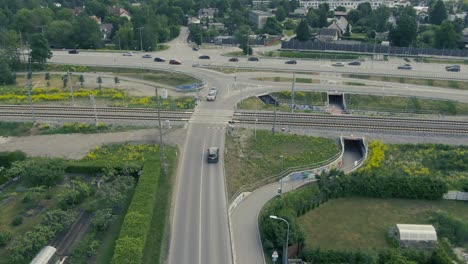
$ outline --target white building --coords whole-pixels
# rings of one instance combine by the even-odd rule
[[[268,12],[264,12],[259,10],[253,10],[249,12],[249,21],[253,23],[254,24],[256,28],[262,29],[264,26],[266,22],[267,18],[276,16],[273,14]]]
[[[429,248],[434,247],[437,242],[437,234],[435,228],[431,225],[426,225],[404,224],[397,224],[396,227],[397,237],[399,241],[401,247],[422,248]]]
[[[320,4],[324,3],[328,3],[331,11],[340,6],[342,6],[349,10],[352,9],[356,9],[358,5],[362,3],[369,2],[372,8],[375,9],[381,5],[387,6],[391,8],[393,7],[404,6],[410,5],[410,3],[406,1],[402,0],[394,0],[396,1],[388,0],[333,0],[300,0],[299,2],[301,6],[308,8],[318,8]]]

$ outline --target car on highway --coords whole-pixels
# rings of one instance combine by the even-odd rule
[[[121,55],[125,56],[133,56],[133,52],[126,52]]]
[[[339,67],[343,67],[346,65],[342,62],[335,62],[337,63],[333,63],[332,66]]]
[[[295,60],[289,60],[284,63],[286,64],[297,64],[297,61]]]
[[[179,65],[182,63],[180,61],[175,59],[171,59],[169,62],[169,64],[175,65]]]
[[[141,57],[144,58],[151,58],[153,57],[149,54],[145,54]]]
[[[73,50],[69,50],[68,53],[71,54],[79,54],[79,51],[76,49],[71,49]]]
[[[412,70],[412,66],[409,64],[406,64],[398,66],[398,69],[408,70]]]
[[[195,46],[191,49],[194,51],[199,51],[199,47]]]
[[[459,72],[461,68],[460,65],[449,65],[451,66],[447,66],[445,67],[446,71]]]
[[[248,61],[257,61],[258,63],[259,59],[260,58],[254,57],[250,57],[249,59],[248,57]]]
[[[355,66],[360,66],[362,63],[359,61],[351,61],[353,62],[349,62],[348,65]]]
[[[199,56],[199,59],[209,59],[211,58],[207,55],[203,55]]]
[[[238,58],[234,57],[232,58],[231,58],[227,61],[232,62],[237,62],[240,60]]]
[[[212,101],[216,100],[217,92],[218,92],[217,88],[213,87],[209,92],[206,98],[207,101]]]
[[[206,151],[208,152],[207,161],[209,163],[218,163],[219,159],[219,148],[217,147],[211,147]]]
[[[154,60],[156,62],[165,62],[166,60],[164,58],[160,57],[155,57]]]

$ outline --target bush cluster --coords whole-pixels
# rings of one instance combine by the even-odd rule
[[[114,249],[114,253],[111,264],[127,263],[141,263],[143,255],[147,237],[154,211],[154,202],[156,195],[158,182],[160,175],[160,166],[157,158],[152,158],[145,163],[143,170],[136,188],[130,205],[121,228],[121,230]]]

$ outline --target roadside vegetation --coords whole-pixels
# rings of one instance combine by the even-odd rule
[[[369,145],[369,156],[361,168],[347,176],[338,170],[317,175],[317,183],[272,200],[264,208],[259,218],[261,234],[265,252],[270,253],[273,249],[282,248],[284,225],[276,221],[271,221],[268,216],[275,215],[287,219],[291,225],[290,245],[298,244],[301,249],[300,257],[306,261],[325,263],[335,262],[362,263],[362,259],[373,259],[370,263],[385,263],[399,259],[406,262],[401,263],[444,263],[461,263],[452,250],[452,246],[466,247],[468,243],[468,220],[466,203],[454,201],[441,201],[442,196],[449,190],[468,191],[467,147],[432,144],[404,145],[388,145],[378,141],[372,141]],[[434,224],[438,233],[438,244],[434,251],[401,250],[395,238],[389,235],[389,229],[398,223],[421,224]]]
[[[99,133],[118,132],[139,129],[149,128],[151,126],[134,126],[107,124],[99,121],[97,125],[86,123],[80,123],[76,122],[72,123],[55,124],[39,123],[34,124],[29,122],[16,122],[0,121],[0,136],[18,136],[41,135],[59,134],[80,133]]]
[[[295,105],[312,106],[324,106],[327,100],[327,94],[323,92],[311,92],[295,91]],[[271,111],[275,110],[275,106],[272,104],[266,104],[257,97],[256,96],[245,99],[240,103],[238,103],[238,109],[247,110],[264,110]],[[270,94],[281,103],[277,108],[276,111],[286,112],[290,112],[289,106],[291,103],[291,91],[284,91],[280,92],[274,92]],[[312,110],[295,110],[295,112],[309,112]]]
[[[253,79],[256,80],[263,81],[278,82],[287,82],[292,83],[293,79],[294,78],[286,77],[280,77],[276,76],[278,77],[258,77]],[[307,78],[296,78],[295,82],[296,81],[298,83],[320,83],[320,80]]]
[[[275,175],[288,168],[303,165],[310,165],[330,159],[336,155],[341,151],[338,142],[332,139],[312,137],[292,134],[277,133],[273,135],[271,131],[263,130],[258,130],[255,138],[254,131],[240,128],[236,128],[233,136],[226,136],[225,157],[226,179],[229,199],[241,186],[255,183],[261,180]]]
[[[355,53],[322,52],[306,51],[271,51],[265,53],[265,56],[272,57],[294,58],[298,58],[321,59],[344,60],[354,60],[366,57],[369,57],[366,55]]]
[[[85,78],[82,74],[78,76],[74,75],[71,79],[74,89],[73,96],[75,101],[75,105],[82,106],[91,106],[90,96],[94,96],[97,106],[128,107],[141,107],[154,108],[156,105],[155,96],[131,96],[125,91],[125,87],[118,86],[120,82],[118,77],[114,77],[114,88],[110,88],[102,87],[103,78],[99,77],[95,79],[95,85],[91,87],[84,87]],[[40,83],[31,90],[31,98],[33,103],[42,105],[54,103],[67,104],[71,102],[72,94],[68,85],[68,77],[46,73],[43,75],[31,75],[29,79],[32,83]],[[24,105],[29,104],[29,93],[27,88],[23,86],[13,85],[7,85],[5,86],[0,86],[0,103],[5,104],[11,104]],[[191,109],[196,105],[193,97],[169,97],[165,99],[161,99],[161,109]],[[27,79],[24,77],[18,77],[18,83],[24,83]]]
[[[345,94],[345,98],[347,105],[350,110],[377,111],[399,112],[406,113],[436,114],[445,115],[468,115],[468,104],[458,102],[441,100],[425,99],[414,97],[383,96],[374,95]]]
[[[414,61],[417,62],[429,63],[448,64],[468,64],[468,60],[447,59],[445,59],[427,58],[415,58]]]
[[[150,189],[141,187],[134,189],[139,172],[143,169],[138,186],[145,186],[145,178],[155,179],[160,170],[159,145],[139,145],[126,144],[97,147],[79,160],[70,160],[43,158],[31,158],[20,152],[0,152],[0,179],[10,180],[18,176],[22,176],[4,188],[0,196],[2,217],[0,221],[0,263],[26,263],[44,246],[51,242],[69,254],[72,263],[109,263],[114,253],[114,245],[124,218],[131,218],[133,210],[126,213],[128,205],[149,191],[153,194],[153,199],[147,200],[146,210],[159,212],[156,226],[151,215],[145,220],[146,227],[156,234],[149,235],[147,241],[161,248],[166,228],[171,192],[173,172],[176,160],[175,148],[168,146],[166,152],[169,176],[162,188]],[[67,232],[77,233],[77,246],[61,248],[61,245],[72,245],[62,236]],[[158,249],[151,247],[151,251],[143,253],[153,255]],[[80,221],[78,225],[73,225],[74,221]],[[74,230],[68,230],[72,225]],[[146,247],[143,243],[142,250]]]
[[[411,78],[397,77],[375,76],[366,75],[348,74],[343,74],[342,77],[345,78],[350,78],[363,79],[375,81],[392,82],[397,83],[417,85],[433,86],[451,88],[455,89],[468,90],[468,82],[462,81],[443,80],[431,79],[423,79]]]

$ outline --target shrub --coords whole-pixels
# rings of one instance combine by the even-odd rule
[[[152,158],[145,163],[145,164],[127,213],[124,219],[119,236],[115,246],[113,258],[111,263],[115,264],[124,263],[140,263],[142,258],[148,232],[149,231],[154,211],[154,202],[156,195],[157,187],[160,175],[160,166],[157,158]]]
[[[18,226],[22,224],[23,222],[23,217],[20,215],[15,216],[12,220],[11,223],[12,226]]]
[[[53,186],[63,179],[65,172],[65,164],[63,160],[57,159],[28,159],[30,160],[18,161],[13,163],[11,168],[7,172],[7,176],[10,178],[21,176],[29,186],[41,186],[43,185],[49,187]]]
[[[0,167],[2,167],[9,168],[13,162],[25,160],[27,156],[26,155],[24,152],[17,150],[18,151],[8,152],[0,152]]]
[[[6,231],[0,231],[0,247],[3,247],[11,240],[12,236],[10,232]]]

